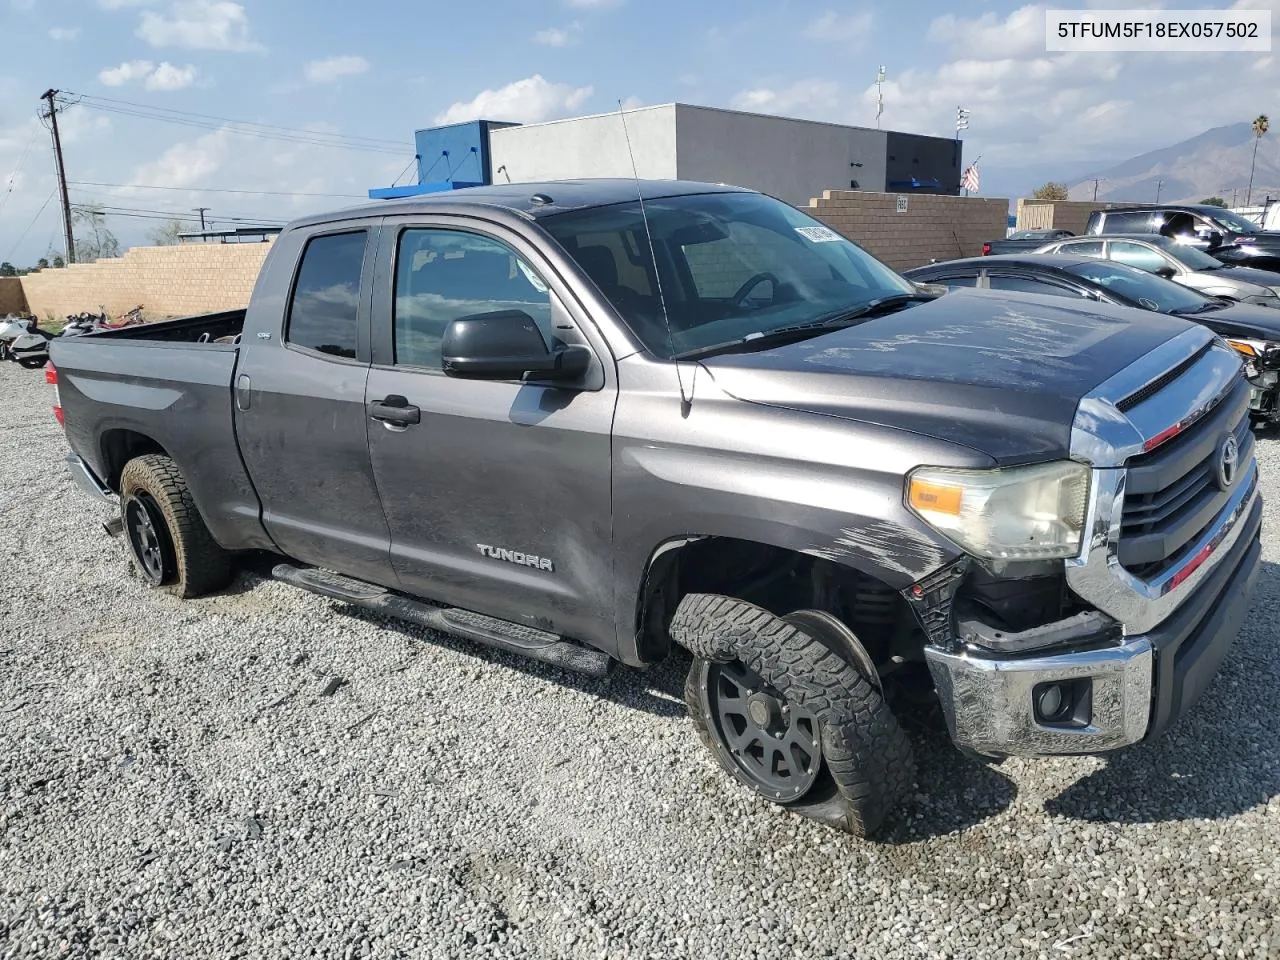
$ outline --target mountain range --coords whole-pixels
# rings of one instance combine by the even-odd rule
[[[1231,206],[1245,206],[1254,141],[1250,122],[1243,122],[1212,128],[1186,140],[1123,160],[1101,160],[1063,164],[1009,167],[992,166],[982,170],[984,194],[1017,197],[1028,196],[1036,187],[1050,180],[1067,184],[1071,200],[1094,200],[1095,182],[1097,200],[1140,202],[1164,202],[1195,202],[1211,196],[1223,197]],[[1252,193],[1252,203],[1259,204],[1269,196],[1280,199],[1280,144],[1275,143],[1280,130],[1263,137],[1259,144]]]

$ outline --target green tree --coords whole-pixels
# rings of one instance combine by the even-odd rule
[[[80,262],[119,257],[120,253],[119,242],[107,225],[105,211],[98,205],[88,204],[73,207],[72,215],[73,223],[82,229],[76,231],[79,235],[75,241],[75,259]]]
[[[1049,181],[1034,190],[1031,198],[1043,200],[1068,200],[1068,189],[1066,185],[1059,182]]]
[[[1216,196],[1212,196],[1203,199],[1199,202],[1203,205],[1209,205],[1226,208],[1227,204],[1226,202],[1222,197]]]
[[[1264,114],[1254,119],[1251,126],[1255,140],[1253,150],[1249,183],[1246,198],[1246,206],[1251,204],[1251,195],[1257,151],[1260,140],[1269,131],[1269,118]]]
[[[66,261],[62,254],[54,254],[52,258],[52,268],[59,269],[66,267]]]
[[[13,277],[18,275],[18,272],[11,262],[6,261],[1,263],[0,264],[0,277]]]
[[[43,270],[50,268],[50,261],[46,258],[42,257],[37,262],[35,269],[36,271]]]

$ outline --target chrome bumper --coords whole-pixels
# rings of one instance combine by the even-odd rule
[[[116,506],[117,502],[116,494],[107,487],[94,473],[81,457],[73,453],[67,455],[66,459],[71,476],[81,491],[92,500],[100,505]]]
[[[993,659],[971,652],[951,653],[931,648],[926,649],[928,664],[956,746],[989,756],[1075,754],[1101,752],[1136,743],[1145,735],[1151,710],[1154,669],[1152,644],[1144,637],[1119,646],[1098,650],[1020,659]],[[1088,678],[1091,682],[1091,717],[1087,725],[1075,727],[1050,726],[1037,721],[1032,693],[1039,684]]]

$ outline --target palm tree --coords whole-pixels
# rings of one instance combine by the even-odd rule
[[[1246,199],[1246,206],[1250,205],[1252,185],[1254,177],[1254,169],[1256,165],[1256,154],[1260,139],[1269,131],[1269,118],[1264,114],[1258,116],[1252,123],[1252,131],[1255,138],[1249,183]]]

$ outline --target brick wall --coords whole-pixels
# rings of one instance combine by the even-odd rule
[[[24,313],[27,309],[27,303],[24,293],[21,278],[11,277],[0,278],[0,318],[12,313]]]
[[[1083,234],[1090,214],[1095,210],[1108,209],[1114,206],[1130,206],[1135,204],[1123,204],[1100,201],[1059,201],[1024,198],[1018,200],[1016,211],[1016,229],[1064,229],[1076,234]]]
[[[85,311],[96,312],[100,305],[116,316],[141,303],[148,317],[177,316],[246,306],[261,266],[270,246],[267,242],[233,244],[182,244],[171,246],[130,248],[123,257],[46,270],[20,278],[30,312],[42,320]]]
[[[861,191],[826,191],[822,197],[810,201],[809,213],[860,245],[893,268],[903,270],[933,261],[980,255],[983,241],[1005,237],[1007,230],[1008,201],[1004,199],[917,194],[906,196],[906,210],[898,213],[898,194]]]

